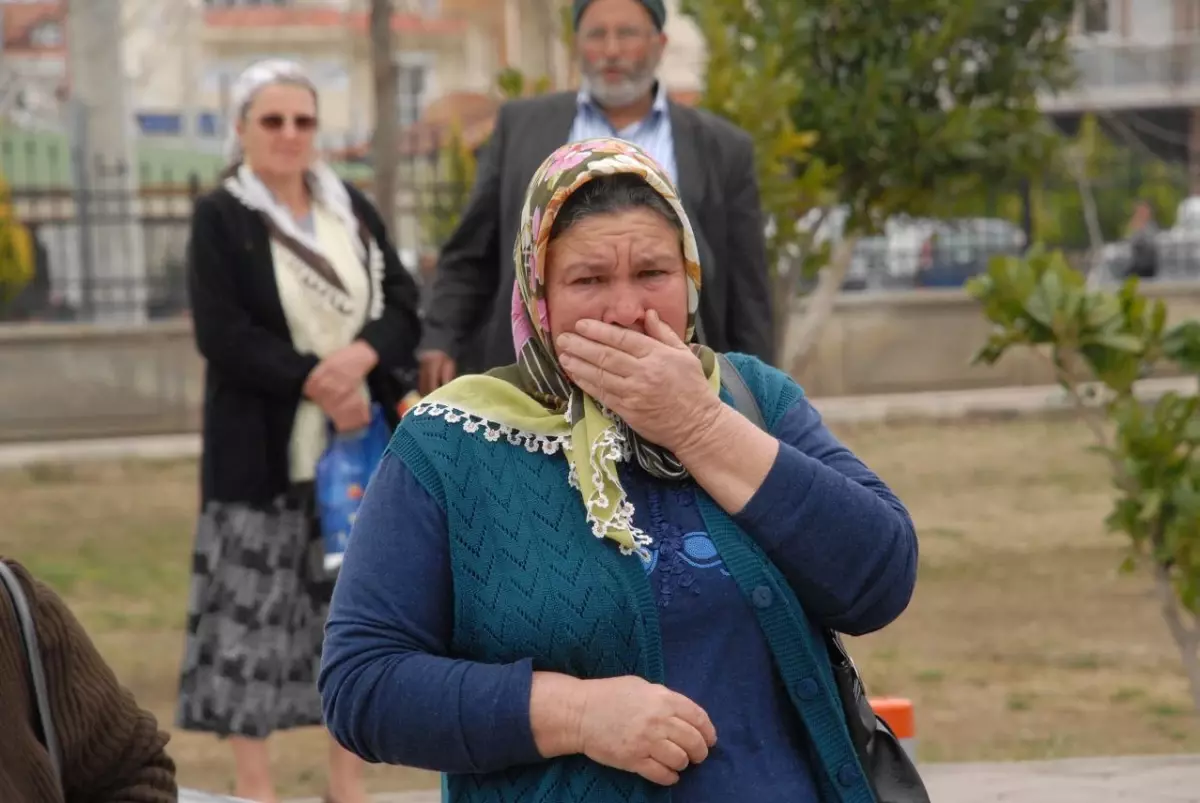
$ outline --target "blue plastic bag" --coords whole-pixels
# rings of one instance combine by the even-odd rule
[[[391,434],[381,407],[376,404],[371,407],[371,422],[363,429],[347,432],[336,432],[330,425],[328,446],[316,466],[315,487],[317,509],[324,549],[324,566],[327,571],[336,572],[340,567],[363,494],[388,444]]]

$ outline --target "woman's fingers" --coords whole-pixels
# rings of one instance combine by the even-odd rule
[[[687,348],[676,332],[661,319],[656,310],[649,310],[646,314],[646,333],[660,342],[673,348]]]
[[[680,774],[652,758],[644,758],[633,767],[634,772],[646,779],[662,786],[671,786],[678,782]]]
[[[699,764],[708,758],[710,746],[702,732],[690,723],[680,718],[676,717],[669,723],[667,735],[671,743],[676,746],[683,752],[688,763],[693,764]]]
[[[652,745],[649,757],[669,769],[678,773],[687,768],[692,762],[686,749],[670,738],[659,740]]]
[[[575,331],[583,337],[637,357],[643,357],[649,355],[657,344],[654,338],[635,330],[592,319],[581,319],[576,323]]]
[[[560,360],[563,356],[580,360],[618,376],[627,377],[638,371],[638,358],[617,348],[577,335],[567,333],[559,336],[556,342],[560,352]]]
[[[605,396],[611,394],[621,397],[628,389],[628,379],[578,357],[565,355],[559,359],[567,376],[589,395],[602,401]]]
[[[684,722],[696,729],[709,747],[715,745],[717,738],[716,729],[706,711],[699,705],[686,696],[680,695],[676,702],[675,715]]]

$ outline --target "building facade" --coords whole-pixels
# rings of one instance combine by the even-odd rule
[[[194,139],[197,147],[214,148],[224,132],[229,90],[238,73],[255,60],[273,56],[297,59],[309,68],[322,93],[322,133],[331,147],[366,140],[374,117],[367,0],[89,0],[114,3],[122,18],[126,92],[143,136]],[[399,71],[399,111],[402,128],[416,123],[431,104],[446,96],[493,94],[499,71],[512,66],[531,79],[547,79],[552,88],[565,89],[578,86],[578,70],[570,51],[569,0],[393,0],[392,34]],[[53,121],[69,88],[66,53],[66,0],[0,0],[4,49],[0,67],[0,116],[37,115]],[[668,0],[670,42],[661,73],[669,89],[693,94],[702,84],[703,46],[697,30],[679,14],[678,0]]]
[[[1041,98],[1041,108],[1067,131],[1073,130],[1083,115],[1092,113],[1116,140],[1170,161],[1189,164],[1193,193],[1200,193],[1200,0],[1080,0],[1071,35],[1078,80],[1071,89]]]

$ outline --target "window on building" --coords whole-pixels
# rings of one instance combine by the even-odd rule
[[[1081,28],[1083,33],[1090,34],[1108,33],[1111,29],[1110,10],[1109,5],[1111,0],[1082,0],[1081,21]]]
[[[63,44],[63,35],[61,25],[55,21],[41,23],[31,30],[29,38],[32,46],[41,48],[58,47]]]
[[[408,64],[401,64],[399,68],[398,85],[398,107],[399,125],[403,128],[415,124],[419,119],[424,105],[427,88],[427,69],[426,65]]]

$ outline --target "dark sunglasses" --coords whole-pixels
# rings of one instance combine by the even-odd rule
[[[266,114],[259,118],[258,123],[267,131],[278,131],[284,128],[285,124],[289,118],[282,114]],[[291,120],[295,129],[300,132],[307,132],[315,129],[318,122],[316,116],[300,114],[291,116]]]

